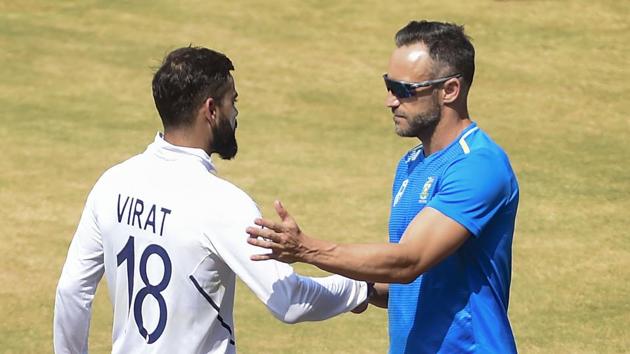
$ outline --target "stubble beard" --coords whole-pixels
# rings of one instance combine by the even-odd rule
[[[429,109],[414,116],[410,117],[403,115],[408,123],[408,127],[404,129],[397,125],[396,128],[396,133],[402,137],[418,137],[434,130],[441,119],[441,109],[436,95],[432,95],[432,104]]]

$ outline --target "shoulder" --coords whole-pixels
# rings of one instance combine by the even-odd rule
[[[239,220],[247,220],[250,222],[261,215],[257,204],[245,191],[234,184],[218,176],[208,173],[195,182],[196,188],[195,198],[203,206],[200,211],[209,221],[223,223],[233,223]]]
[[[208,184],[195,197],[200,203],[200,208],[195,212],[199,217],[205,227],[207,233],[218,237],[222,235],[231,235],[235,232],[240,233],[244,233],[246,227],[253,225],[255,219],[261,216],[260,210],[255,202],[247,193],[237,186],[226,180],[214,175],[207,176]]]
[[[504,176],[514,175],[507,155],[503,149],[486,133],[477,126],[475,126],[462,135],[458,140],[458,152],[456,157],[451,160],[447,169],[464,169],[472,173],[489,174],[495,174],[500,171]]]
[[[482,131],[472,132],[468,137],[463,136],[460,142],[463,151],[450,161],[443,171],[439,189],[440,193],[448,195],[457,195],[473,203],[484,201],[486,203],[501,203],[512,198],[518,194],[518,184],[508,158],[504,151]]]
[[[125,177],[132,170],[138,169],[140,167],[143,154],[139,154],[134,156],[133,156],[106,169],[99,179],[99,181],[110,181],[114,179],[121,178]]]
[[[257,209],[256,203],[254,201],[244,190],[232,183],[215,175],[211,175],[212,185],[211,189],[213,193],[215,193],[220,196],[223,201],[225,201],[227,208],[246,208],[251,209],[252,207]]]
[[[501,146],[500,146],[484,131],[477,126],[475,126],[460,137],[458,141],[462,155],[471,156],[493,156],[498,160],[507,160],[507,155]]]
[[[445,169],[443,175],[444,183],[452,183],[463,184],[485,190],[491,190],[502,189],[509,186],[514,178],[514,174],[502,150],[498,150],[486,147],[472,149],[469,153],[460,155],[451,161]]]
[[[126,180],[126,176],[129,176],[132,172],[130,171],[137,169],[137,166],[142,155],[136,155],[126,160],[112,166],[105,170],[97,180],[92,190],[91,194],[94,194],[114,188]]]

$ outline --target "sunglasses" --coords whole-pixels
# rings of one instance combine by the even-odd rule
[[[419,82],[409,82],[394,80],[390,79],[386,73],[383,76],[387,90],[393,94],[396,98],[400,99],[412,97],[416,94],[416,88],[427,87],[442,83],[450,79],[454,78],[458,78],[462,76],[462,74],[458,73],[441,78]]]

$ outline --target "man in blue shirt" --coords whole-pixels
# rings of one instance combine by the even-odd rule
[[[396,133],[403,137],[416,137],[423,143],[405,154],[398,165],[393,187],[388,244],[336,244],[306,236],[280,203],[274,204],[282,222],[260,219],[255,222],[266,229],[248,228],[251,244],[271,249],[273,253],[254,256],[254,260],[276,259],[287,262],[307,262],[327,271],[376,283],[370,301],[374,305],[388,308],[389,318],[390,353],[513,353],[516,348],[507,313],[511,272],[511,250],[519,193],[517,181],[505,152],[470,119],[467,108],[467,96],[474,77],[474,48],[460,25],[413,20],[396,34],[396,48],[391,55],[387,73],[384,78],[388,93],[386,102],[392,112]]]

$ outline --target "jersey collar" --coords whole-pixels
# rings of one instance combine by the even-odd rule
[[[216,169],[210,157],[204,150],[197,148],[193,148],[174,145],[165,140],[162,132],[158,132],[153,143],[146,149],[151,151],[160,157],[166,160],[175,160],[188,157],[191,157],[201,162],[210,173],[216,174]]]
[[[462,139],[465,139],[473,130],[477,128],[476,122],[472,121],[470,125],[465,128],[451,143],[442,149],[434,153],[427,157],[424,156],[423,144],[421,144],[413,148],[406,153],[404,157],[406,165],[414,165],[420,162],[427,162],[432,160],[443,154],[444,152],[449,150],[453,146],[457,144],[462,145],[463,149],[465,144],[462,144]]]

